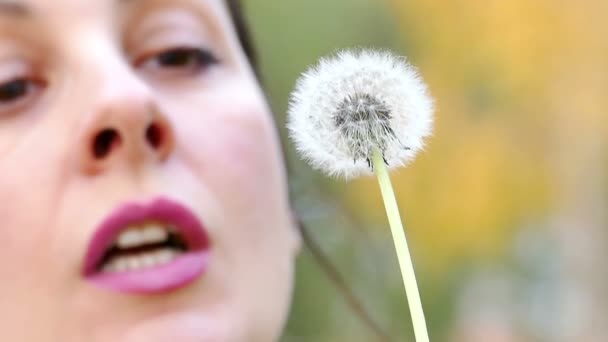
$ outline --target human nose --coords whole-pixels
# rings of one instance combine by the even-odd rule
[[[118,73],[116,69],[111,73],[112,77],[99,82],[100,86],[99,96],[89,119],[82,130],[78,144],[79,152],[79,162],[81,170],[88,174],[96,174],[112,168],[124,166],[136,168],[148,163],[161,162],[167,159],[173,150],[174,142],[174,135],[173,130],[167,118],[159,109],[153,98],[149,89],[133,72],[124,69]]]

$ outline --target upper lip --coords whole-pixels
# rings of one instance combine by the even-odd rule
[[[120,206],[101,222],[90,241],[84,261],[83,274],[89,276],[99,272],[99,268],[105,253],[115,240],[122,230],[131,225],[146,222],[153,221],[171,225],[184,240],[189,251],[195,251],[207,249],[209,245],[208,235],[200,222],[190,209],[179,203],[166,198],[158,198],[146,204],[136,203],[128,203]]]

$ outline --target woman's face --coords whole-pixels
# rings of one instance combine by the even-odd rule
[[[269,109],[240,47],[224,0],[4,0],[0,2],[0,208],[2,243],[0,254],[0,325],[4,341],[276,341],[285,319],[290,298],[293,260],[300,243],[291,219],[280,149]]]

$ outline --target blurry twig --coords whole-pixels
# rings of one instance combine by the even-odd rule
[[[310,234],[301,219],[296,215],[297,219],[297,223],[303,240],[315,260],[330,279],[333,284],[344,297],[348,304],[357,316],[363,321],[366,326],[376,334],[378,341],[387,342],[392,341],[389,336],[372,318],[369,313],[353,292],[337,269]]]

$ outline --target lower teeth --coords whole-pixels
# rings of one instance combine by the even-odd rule
[[[102,270],[105,272],[120,272],[145,269],[167,264],[184,252],[169,248],[164,248],[153,251],[142,253],[137,255],[125,256],[118,256],[111,259],[103,266]]]

